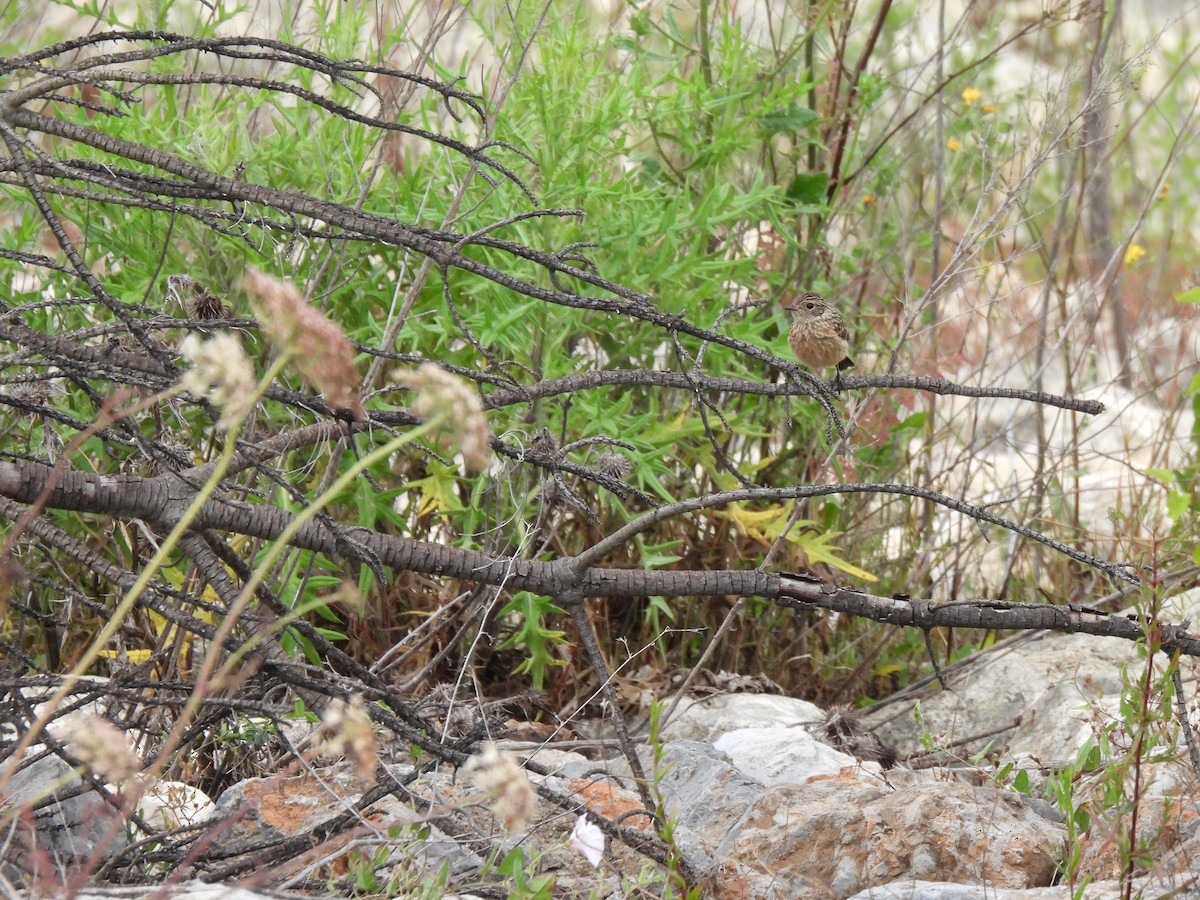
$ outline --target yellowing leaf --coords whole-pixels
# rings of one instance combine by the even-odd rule
[[[152,655],[152,651],[148,649],[128,649],[123,651],[110,649],[108,650],[101,650],[99,655],[106,658],[115,659],[119,657],[126,659],[131,663],[135,665],[139,665],[148,661]]]
[[[403,486],[406,491],[415,489],[419,492],[418,515],[424,515],[430,512],[436,512],[443,515],[455,512],[460,512],[464,509],[457,493],[458,480],[456,471],[447,467],[431,463],[428,474],[425,478],[414,480]]]
[[[174,588],[181,591],[185,590],[185,572],[176,567],[168,567],[161,570],[161,576]],[[175,627],[173,623],[169,623],[166,619],[151,610],[149,614],[155,633],[161,637],[171,628]],[[201,596],[205,603],[218,608],[221,604],[220,597],[212,587],[206,583]],[[193,610],[193,616],[209,624],[214,624],[216,620],[214,613],[208,611],[201,606]],[[224,569],[236,580],[237,575],[227,564]]]
[[[822,532],[806,531],[801,533],[798,543],[809,564],[822,562],[853,576],[871,582],[877,582],[878,578],[835,554],[838,548],[829,545],[829,541],[840,534],[839,532]]]
[[[865,581],[876,582],[878,578],[839,556],[840,550],[828,543],[843,533],[820,531],[818,523],[813,520],[802,520],[794,522],[785,539],[798,548],[809,564],[824,563]],[[717,517],[725,519],[746,536],[768,545],[777,540],[787,526],[791,507],[781,505],[761,510],[750,510],[737,503],[716,513]]]
[[[777,536],[786,522],[789,512],[787,507],[779,506],[761,510],[748,510],[739,504],[735,504],[716,514],[720,518],[727,519],[742,533],[764,544],[769,544],[774,539],[769,535],[773,529]]]

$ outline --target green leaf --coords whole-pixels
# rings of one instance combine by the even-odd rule
[[[788,199],[799,205],[822,206],[825,202],[828,180],[827,173],[822,172],[798,173],[789,183],[786,193]]]
[[[638,545],[643,565],[647,568],[659,568],[669,565],[682,559],[682,555],[670,551],[679,548],[683,543],[682,539],[675,539],[666,541],[660,544],[645,544],[639,534],[636,542]]]
[[[1013,782],[1013,786],[1015,790],[1023,794],[1028,794],[1030,789],[1030,780],[1027,770],[1023,769],[1016,774]]]
[[[1090,828],[1090,817],[1086,810],[1081,807],[1075,810],[1072,819],[1077,833],[1082,834],[1087,832]]]
[[[1167,509],[1168,515],[1172,520],[1177,520],[1189,511],[1192,501],[1192,497],[1190,493],[1175,491],[1169,491],[1167,501]]]
[[[1143,468],[1143,473],[1166,484],[1170,484],[1176,482],[1176,475],[1173,470],[1153,467]]]
[[[526,864],[526,857],[524,851],[519,848],[510,851],[496,867],[499,872],[513,878],[523,875]]]
[[[540,691],[544,685],[546,673],[551,666],[566,666],[566,660],[555,657],[551,651],[552,645],[565,643],[565,632],[542,627],[541,620],[543,616],[552,613],[560,614],[564,611],[544,597],[522,590],[515,595],[500,612],[500,617],[511,617],[519,620],[512,635],[500,644],[500,650],[524,647],[529,656],[516,667],[515,672],[519,674],[529,674],[534,688]]]
[[[898,436],[905,432],[917,432],[923,430],[929,415],[925,412],[917,412],[896,423],[890,428],[892,435]]]
[[[1175,299],[1179,302],[1186,303],[1200,303],[1200,288],[1194,288],[1175,295]]]
[[[637,11],[634,15],[629,18],[630,30],[639,37],[645,37],[651,33],[652,28],[648,9],[643,9]]]
[[[659,596],[653,596],[648,599],[650,609],[655,610],[668,621],[674,621],[676,616],[674,608],[667,602],[666,598]]]
[[[765,130],[770,134],[799,131],[807,127],[819,118],[816,112],[804,106],[794,104],[785,109],[777,110],[760,117],[759,121]]]

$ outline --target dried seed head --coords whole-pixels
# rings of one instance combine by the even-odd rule
[[[227,318],[228,313],[221,298],[211,292],[201,284],[187,275],[172,275],[167,278],[167,297],[179,305],[192,318],[209,320]]]
[[[415,414],[425,419],[444,413],[439,429],[439,438],[447,444],[457,445],[469,473],[481,472],[487,467],[490,457],[490,434],[481,399],[468,382],[453,375],[430,363],[425,363],[414,371],[400,370],[393,374],[394,379],[415,389],[417,393],[412,407]]]
[[[492,811],[503,820],[509,832],[519,831],[533,819],[536,813],[536,794],[529,780],[512,755],[498,750],[493,743],[483,743],[478,752],[469,759],[464,770],[469,774],[474,785],[492,800]]]
[[[214,294],[203,289],[195,297],[189,311],[194,318],[207,320],[228,318],[228,313],[221,299]]]
[[[540,505],[549,509],[557,507],[561,505],[565,502],[562,491],[556,479],[552,478],[547,478],[542,481],[540,489]]]
[[[322,393],[331,408],[349,411],[361,422],[365,416],[358,390],[359,376],[354,367],[354,350],[340,326],[305,300],[294,286],[253,269],[248,269],[241,286],[250,297],[262,330],[277,348],[290,354],[290,358],[304,379]]]
[[[165,438],[159,441],[159,447],[151,449],[144,463],[144,473],[152,476],[167,471],[176,471],[199,461],[195,456],[195,451],[191,446],[181,441],[169,438]]]
[[[546,456],[552,456],[556,454],[558,449],[557,444],[553,436],[547,428],[542,427],[534,437],[530,444],[530,449],[535,453]]]
[[[222,332],[203,340],[190,333],[179,346],[182,354],[193,366],[181,379],[180,387],[195,395],[206,395],[221,411],[218,428],[225,431],[250,413],[256,398],[256,383],[252,364],[243,349],[240,340],[233,334]]]
[[[183,274],[166,276],[166,299],[186,311],[189,309],[190,297],[193,293],[197,284],[189,275]]]
[[[63,395],[65,391],[58,376],[47,377],[33,370],[27,370],[28,380],[15,381],[4,389],[7,396],[20,403],[36,406],[44,405],[53,397]]]
[[[141,761],[130,744],[125,733],[110,722],[97,716],[88,716],[71,721],[64,735],[69,750],[90,771],[98,777],[114,784],[120,784],[141,770]]]
[[[623,480],[630,470],[632,466],[628,458],[616,451],[607,451],[599,456],[596,461],[595,468],[601,474],[616,480]]]
[[[5,391],[5,394],[17,403],[32,406],[42,406],[49,399],[49,395],[44,389],[44,383],[39,381],[29,381],[10,385]]]
[[[364,782],[374,782],[378,758],[373,727],[361,696],[353,695],[348,702],[335,698],[326,709],[322,718],[322,730],[326,737],[326,748],[331,752],[349,758],[359,779]]]

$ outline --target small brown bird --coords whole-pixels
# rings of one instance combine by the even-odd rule
[[[848,355],[849,343],[849,333],[845,319],[817,293],[805,292],[783,307],[791,312],[793,317],[789,333],[789,344],[799,361],[814,370],[836,365],[836,382],[839,388],[841,384],[841,372],[855,365]]]
[[[820,723],[826,740],[834,747],[860,760],[878,762],[883,770],[894,768],[898,760],[897,750],[884,744],[879,737],[864,726],[856,710],[848,706],[834,706],[826,712],[824,721]]]

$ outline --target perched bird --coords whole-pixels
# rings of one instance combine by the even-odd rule
[[[849,343],[849,330],[843,317],[818,294],[813,292],[805,292],[783,307],[792,313],[792,322],[789,332],[789,344],[799,361],[814,370],[837,365],[836,380],[839,389],[841,384],[841,372],[855,365],[848,355]]]
[[[884,744],[879,737],[864,726],[857,712],[849,706],[834,706],[826,712],[823,722],[819,723],[825,738],[829,744],[861,761],[873,761],[879,763],[882,769],[887,770],[896,766],[898,759],[897,749]]]

